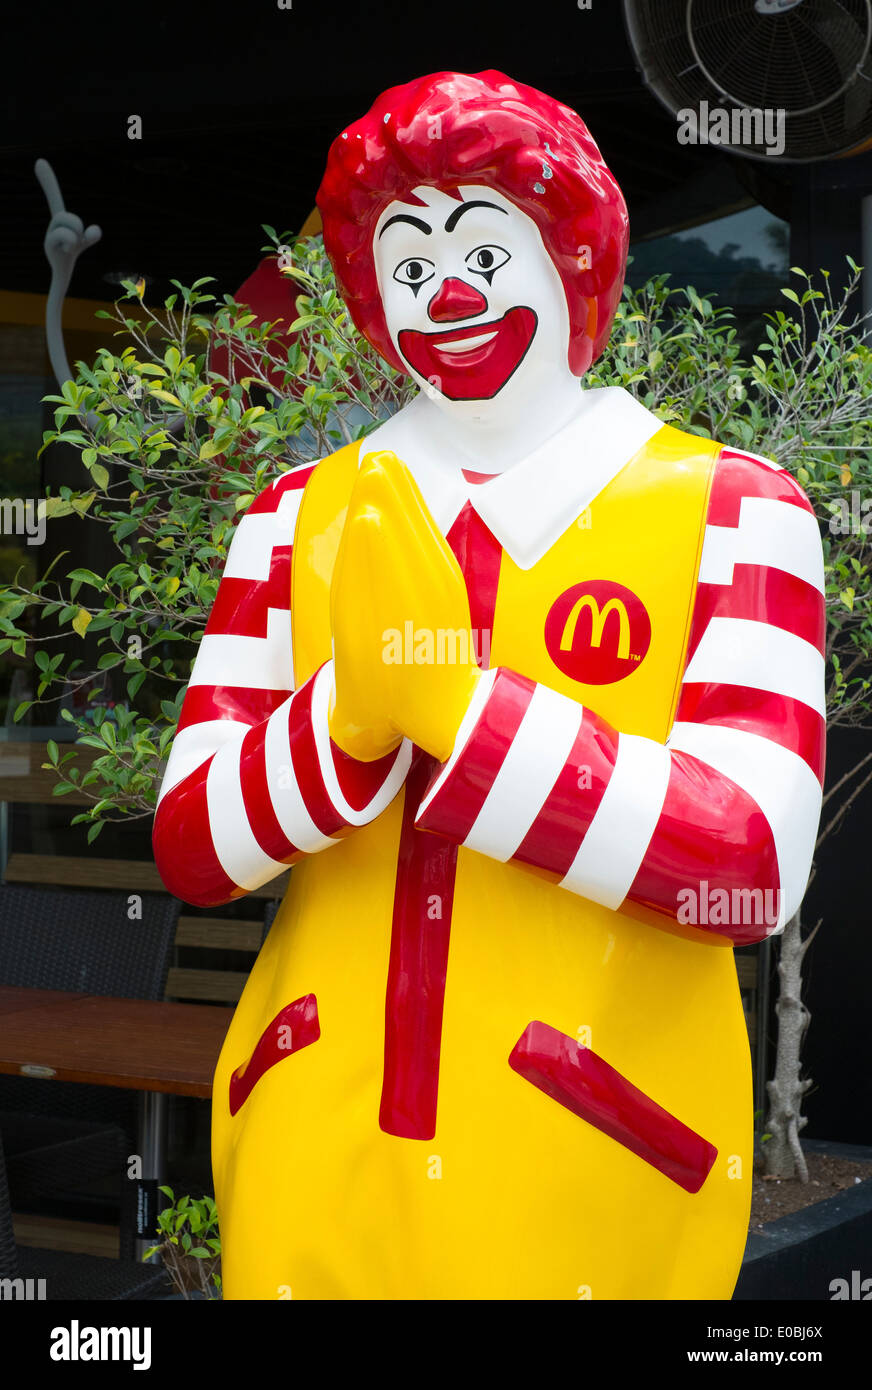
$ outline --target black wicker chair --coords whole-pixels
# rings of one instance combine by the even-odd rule
[[[131,921],[126,893],[96,892],[0,885],[0,984],[146,999],[163,998],[180,908],[180,901],[167,895],[141,893],[142,916]],[[74,1194],[111,1175],[121,1191],[121,1176],[135,1140],[136,1093],[113,1088],[0,1076],[0,1128],[4,1132],[8,1180],[15,1209],[44,1205],[61,1194]],[[133,1255],[132,1234],[122,1221],[122,1255]]]
[[[172,1287],[162,1266],[16,1245],[14,1234],[2,1139],[0,1133],[0,1278],[7,1281],[22,1281],[17,1287],[7,1285],[4,1297],[39,1297],[41,1280],[45,1280],[44,1291],[47,1301],[155,1299],[165,1297]],[[27,1280],[33,1280],[31,1288],[27,1289]]]

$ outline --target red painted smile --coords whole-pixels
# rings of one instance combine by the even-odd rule
[[[510,310],[499,320],[462,327],[458,326],[430,333],[404,329],[398,336],[399,349],[405,359],[419,376],[434,383],[444,396],[452,400],[489,399],[496,395],[522,361],[536,332],[537,316],[531,308],[519,306]]]

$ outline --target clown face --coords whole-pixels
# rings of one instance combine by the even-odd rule
[[[462,409],[461,403],[500,401],[500,406],[553,393],[556,375],[579,387],[568,366],[569,318],[562,283],[534,221],[503,195],[487,186],[465,186],[460,189],[461,200],[427,185],[413,190],[422,203],[393,202],[383,211],[375,230],[373,249],[380,293],[391,340],[408,369],[432,400],[449,409]]]

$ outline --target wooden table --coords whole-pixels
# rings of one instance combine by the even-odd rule
[[[166,1096],[171,1093],[209,1099],[212,1091],[212,1077],[233,1010],[226,1008],[106,997],[72,992],[0,986],[0,1073],[134,1089],[139,1092],[137,1148],[142,1170],[137,1180],[137,1254],[141,1254],[153,1240],[158,1184],[164,1180],[166,1141]]]

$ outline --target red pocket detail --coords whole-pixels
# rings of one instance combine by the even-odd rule
[[[646,1095],[590,1049],[582,1047],[573,1038],[540,1021],[530,1022],[509,1057],[510,1067],[563,1106],[627,1148],[691,1194],[700,1191],[717,1156],[717,1149]]]
[[[235,1115],[244,1103],[263,1074],[283,1059],[320,1039],[320,1028],[315,994],[309,994],[284,1007],[264,1030],[249,1059],[234,1071],[230,1080],[229,1095],[231,1115]]]

